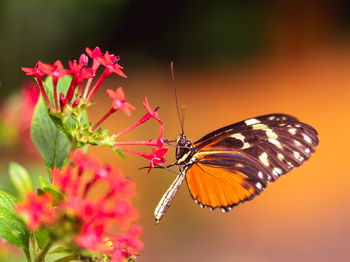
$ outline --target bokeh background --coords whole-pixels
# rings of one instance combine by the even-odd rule
[[[254,262],[297,261],[350,261],[349,246],[350,222],[350,174],[348,164],[350,141],[350,5],[348,1],[213,1],[205,3],[201,1],[77,0],[73,1],[15,0],[1,0],[0,6],[0,98],[3,104],[18,91],[24,78],[21,66],[32,66],[39,60],[52,63],[58,58],[67,66],[68,60],[77,59],[86,47],[99,46],[103,49],[119,54],[128,78],[124,80],[119,78],[105,84],[103,88],[115,88],[122,85],[131,104],[141,109],[129,118],[116,114],[104,123],[104,127],[114,131],[122,130],[140,118],[143,98],[147,95],[152,106],[160,105],[160,117],[165,123],[165,136],[172,140],[181,132],[176,113],[170,70],[170,61],[175,61],[175,74],[180,104],[186,106],[185,133],[194,140],[215,129],[260,114],[279,112],[288,113],[313,126],[319,131],[320,145],[314,156],[306,163],[268,187],[264,193],[253,201],[240,205],[228,214],[202,209],[192,201],[185,182],[164,219],[155,227],[152,211],[174,178],[174,174],[160,170],[153,170],[150,175],[137,169],[147,164],[144,160],[128,154],[125,161],[108,149],[90,148],[89,154],[99,154],[104,162],[119,166],[129,178],[136,182],[138,195],[134,202],[140,213],[140,223],[144,230],[142,237],[145,246],[138,261],[143,262],[153,261]],[[7,179],[7,164],[12,159],[28,167],[36,174],[44,172],[41,161],[34,165],[35,153],[26,151],[19,143],[3,143],[0,151],[1,189],[11,189]],[[110,106],[105,91],[99,91],[96,104],[89,113],[91,122],[98,120]],[[149,124],[127,135],[126,140],[148,139],[157,136],[155,125]],[[174,149],[170,148],[168,162],[174,161]],[[13,124],[16,129],[22,126]]]

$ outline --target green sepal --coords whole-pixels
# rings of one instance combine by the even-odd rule
[[[112,150],[115,152],[120,155],[123,159],[125,159],[125,155],[123,151],[119,150]]]

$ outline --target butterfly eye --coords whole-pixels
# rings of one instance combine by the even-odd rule
[[[179,146],[184,146],[189,142],[184,135],[180,135],[178,139],[178,142],[177,142]]]

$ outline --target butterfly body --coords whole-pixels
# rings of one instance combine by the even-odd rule
[[[189,162],[192,157],[195,153],[195,149],[193,144],[184,134],[180,134],[178,137],[177,141],[176,156],[177,162],[176,160],[176,165],[188,165]]]
[[[180,172],[178,176],[163,197],[155,210],[155,218],[157,223],[163,217],[182,182],[185,178],[192,198],[202,207],[207,207],[212,209],[219,208],[224,212],[230,211],[235,205],[252,199],[263,191],[269,183],[273,182],[292,169],[300,165],[311,156],[318,144],[317,132],[310,126],[299,121],[293,116],[282,114],[270,114],[249,119],[221,128],[210,133],[193,143],[182,134],[177,138],[176,163]]]

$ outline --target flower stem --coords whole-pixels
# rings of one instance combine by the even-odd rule
[[[86,99],[88,94],[89,88],[90,90],[90,86],[91,84],[93,79],[91,78],[89,78],[84,91],[83,98]]]
[[[99,126],[100,126],[101,123],[107,119],[110,115],[116,111],[113,107],[99,120],[99,121],[95,123],[95,124],[92,128],[92,130],[94,130]]]
[[[59,110],[59,107],[57,95],[57,79],[55,79],[53,78],[54,94],[54,100],[56,112],[60,111]]]
[[[23,250],[25,254],[26,258],[28,262],[31,262],[31,258],[29,250],[26,248],[23,249]]]
[[[92,88],[87,98],[87,102],[91,102],[91,98],[92,99],[94,95],[97,91],[106,78],[111,74],[111,71],[106,68],[101,75],[95,84]]]
[[[116,146],[115,149],[118,150],[134,154],[141,156],[147,159],[152,159],[152,155],[151,154],[142,152],[127,148],[123,148],[123,147]]]
[[[54,112],[55,111],[51,104],[51,103],[47,95],[45,90],[41,79],[38,79],[38,84],[42,95],[46,103],[52,112]]]
[[[43,262],[45,257],[47,253],[51,247],[53,243],[52,239],[50,239],[45,245],[44,247],[35,259],[35,262]]]
[[[140,122],[136,122],[135,124],[124,130],[115,135],[115,138],[117,138],[132,130],[138,126],[142,124]]]
[[[73,76],[73,80],[72,78],[70,85],[66,94],[66,100],[67,104],[70,104],[72,99],[73,98],[77,83],[76,82],[75,78]]]
[[[158,141],[154,140],[149,140],[145,141],[120,141],[113,143],[116,145],[145,145],[154,146],[158,145],[155,143]]]

